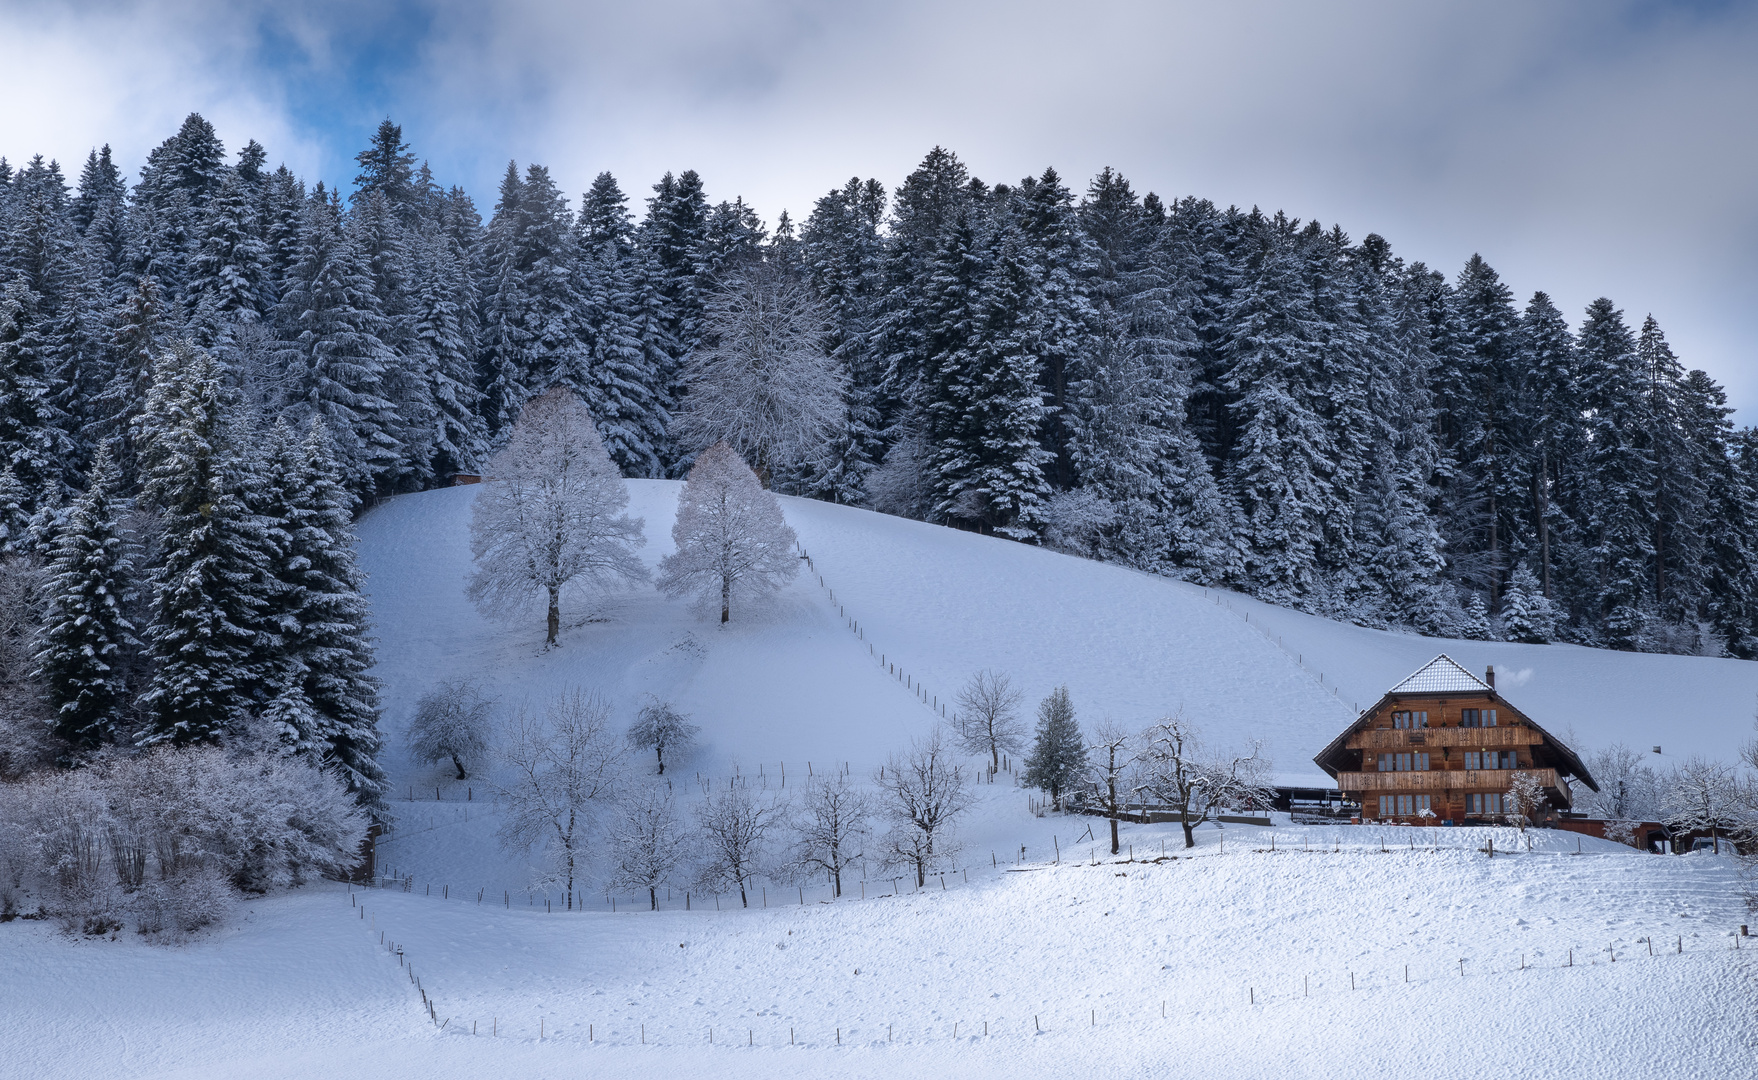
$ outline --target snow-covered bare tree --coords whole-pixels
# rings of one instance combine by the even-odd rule
[[[472,679],[445,680],[418,701],[407,732],[411,756],[426,765],[449,760],[456,769],[458,780],[468,779],[468,771],[487,757],[489,749],[489,732],[494,703]]]
[[[1664,823],[1676,833],[1708,831],[1715,851],[1720,854],[1723,839],[1739,831],[1746,820],[1745,800],[1741,798],[1740,786],[1733,770],[1723,763],[1694,755],[1665,778],[1663,792]]]
[[[679,712],[668,702],[655,698],[641,708],[636,721],[628,731],[629,743],[636,748],[653,750],[656,755],[658,776],[665,772],[665,754],[668,749],[679,750],[690,747],[700,730],[700,726],[689,723],[688,715]]]
[[[611,829],[611,847],[614,866],[611,883],[618,887],[642,889],[649,893],[651,910],[657,910],[657,889],[669,884],[686,857],[683,829],[669,783],[633,785],[619,797]]]
[[[720,442],[699,454],[685,482],[672,532],[677,551],[661,560],[658,587],[668,595],[719,596],[721,623],[729,622],[733,598],[748,599],[774,592],[799,573],[799,560],[793,551],[797,536],[785,522],[775,496],[761,487],[755,475],[734,449]]]
[[[963,768],[952,760],[953,754],[937,729],[926,738],[913,740],[907,753],[891,755],[877,780],[880,788],[880,814],[891,827],[882,842],[884,865],[910,868],[919,887],[925,884],[927,873],[939,861],[957,854],[958,847],[952,829],[957,819],[968,809],[974,797]]]
[[[527,402],[515,423],[508,444],[488,462],[488,480],[476,495],[471,524],[472,551],[478,565],[468,587],[468,596],[490,617],[515,618],[540,597],[547,599],[547,647],[558,645],[562,593],[590,588],[604,590],[621,583],[646,580],[648,572],[633,552],[645,542],[642,520],[624,515],[629,496],[618,470],[610,461],[589,413],[572,392],[559,387]]]
[[[1031,754],[1025,762],[1025,782],[1049,793],[1053,805],[1060,810],[1062,799],[1079,780],[1086,769],[1086,752],[1067,687],[1063,686],[1056,689],[1039,704],[1038,715],[1039,719]]]
[[[825,872],[837,898],[842,896],[842,872],[864,856],[864,846],[869,834],[873,805],[869,793],[852,783],[846,775],[838,774],[832,777],[819,779],[809,785],[802,800],[796,822],[799,864],[815,872]]]
[[[497,792],[508,813],[499,833],[505,846],[525,851],[543,845],[547,869],[544,879],[564,889],[568,908],[572,909],[575,882],[581,871],[595,814],[614,795],[617,771],[623,756],[622,742],[611,733],[609,708],[601,698],[581,690],[570,690],[554,698],[540,717],[528,705],[520,707],[507,724],[502,754],[509,776]]]
[[[1138,790],[1177,813],[1185,835],[1186,847],[1195,847],[1193,830],[1213,809],[1242,804],[1266,805],[1276,795],[1268,777],[1269,763],[1253,743],[1249,754],[1229,756],[1204,752],[1198,729],[1179,715],[1159,721],[1139,735],[1142,748],[1136,759],[1141,769]]]
[[[829,325],[810,286],[793,274],[759,265],[734,275],[706,302],[701,343],[686,361],[682,376],[684,394],[671,434],[685,450],[699,450],[724,441],[750,461],[765,483],[812,460],[843,426],[848,378],[842,363],[828,354]]]
[[[1523,770],[1510,776],[1510,785],[1507,797],[1509,815],[1523,836],[1527,825],[1536,822],[1538,816],[1547,801],[1542,782],[1537,775]]]
[[[1107,719],[1097,726],[1087,747],[1088,774],[1086,778],[1089,796],[1110,823],[1110,851],[1114,855],[1120,852],[1119,822],[1124,814],[1131,795],[1130,773],[1133,765],[1134,735]]]
[[[1024,697],[1005,673],[986,669],[975,673],[957,695],[955,729],[961,749],[968,753],[989,756],[991,773],[1000,771],[1002,752],[1017,753],[1023,745],[1024,733],[1017,714]]]
[[[1598,792],[1583,786],[1575,795],[1576,806],[1590,815],[1607,821],[1624,823],[1659,819],[1661,792],[1659,778],[1647,762],[1648,756],[1619,743],[1594,752],[1586,758],[1589,771],[1599,784]]]
[[[768,868],[771,836],[786,817],[787,806],[779,800],[755,797],[736,779],[726,790],[709,794],[697,810],[700,840],[704,850],[697,880],[701,887],[716,893],[737,889],[743,906],[748,908],[748,885]]]

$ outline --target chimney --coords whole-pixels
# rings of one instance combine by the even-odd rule
[[[1494,689],[1496,683],[1494,665],[1489,665],[1486,670],[1486,676],[1485,681],[1490,688]]]

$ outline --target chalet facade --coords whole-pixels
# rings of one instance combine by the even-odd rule
[[[1570,779],[1599,790],[1577,754],[1501,697],[1495,689],[1493,666],[1481,680],[1443,654],[1392,688],[1314,759],[1346,796],[1360,802],[1362,820],[1441,824],[1483,823],[1503,820],[1514,811],[1508,792],[1518,771],[1538,777],[1552,810],[1565,811],[1572,805]]]

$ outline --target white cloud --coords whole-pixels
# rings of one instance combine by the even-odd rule
[[[507,158],[542,161],[575,194],[608,168],[638,200],[662,171],[698,168],[715,198],[742,194],[771,219],[784,206],[800,218],[819,194],[857,173],[896,184],[932,144],[953,147],[983,179],[1012,181],[1053,164],[1077,189],[1104,164],[1119,167],[1140,189],[1276,208],[1388,237],[1401,253],[1453,273],[1474,250],[1497,266],[1521,300],[1543,287],[1574,317],[1596,295],[1611,295],[1635,321],[1654,311],[1687,364],[1704,366],[1729,386],[1736,404],[1758,405],[1758,381],[1745,345],[1757,335],[1758,145],[1748,136],[1758,97],[1758,9],[1740,6],[1705,12],[1627,3],[1115,3],[1077,8],[1031,0],[1002,3],[560,3],[428,0],[424,18],[381,24],[399,9],[333,3],[297,9],[163,3],[48,17],[0,7],[0,63],[31,98],[0,117],[0,145],[15,156],[37,148],[72,160],[105,139],[136,161],[193,107],[214,120],[231,147],[253,134],[302,171],[324,166],[333,178],[379,116],[392,115],[444,177],[468,184],[486,210]],[[375,47],[405,55],[354,104],[358,132],[306,132],[289,110],[300,80],[347,78],[345,48],[380,33]],[[246,70],[262,23],[299,48],[299,61],[272,72]]]

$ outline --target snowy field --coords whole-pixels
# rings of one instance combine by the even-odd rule
[[[1245,599],[984,537],[806,500],[782,501],[812,566],[773,603],[724,627],[649,588],[564,612],[563,648],[544,652],[541,614],[514,628],[486,622],[463,596],[471,487],[394,498],[362,518],[361,537],[375,619],[396,827],[380,846],[381,867],[407,879],[410,891],[323,886],[252,902],[232,925],[181,947],[70,940],[33,921],[0,925],[0,1077],[636,1076],[672,1068],[733,1076],[1020,1076],[1391,1077],[1570,1076],[1597,1069],[1624,1078],[1752,1076],[1753,955],[1734,936],[1745,914],[1731,858],[1657,856],[1568,834],[1538,833],[1527,852],[1511,830],[1208,826],[1188,858],[1173,826],[1125,826],[1123,863],[1094,846],[1087,819],[1032,815],[1009,775],[987,786],[962,827],[957,871],[920,893],[868,866],[833,903],[826,888],[765,883],[749,912],[675,890],[658,911],[590,887],[582,911],[545,911],[559,894],[524,893],[530,869],[494,842],[498,816],[480,784],[408,762],[400,735],[415,699],[444,677],[476,676],[506,705],[576,687],[602,693],[625,724],[647,693],[665,696],[703,727],[701,746],[666,771],[683,789],[739,771],[751,789],[793,792],[808,775],[844,767],[861,777],[935,723],[941,706],[977,668],[1005,669],[1034,702],[1066,682],[1084,724],[1108,717],[1133,728],[1182,709],[1222,749],[1260,738],[1285,781],[1326,783],[1310,757],[1386,688],[1443,650],[1477,672],[1492,662],[1510,699],[1583,752],[1613,742],[1664,748],[1659,765],[1700,752],[1730,761],[1750,734],[1758,664],[1434,639],[1340,625]],[[646,517],[649,566],[666,553],[679,484],[635,481],[631,512]]]
[[[406,1078],[637,1076],[680,1070],[732,1077],[808,1076],[1435,1077],[1614,1075],[1623,1078],[1750,1077],[1756,952],[1732,948],[1740,919],[1729,858],[1655,856],[1550,834],[1541,850],[1486,856],[1484,831],[1386,829],[1383,853],[1372,829],[1277,828],[1232,828],[1224,855],[1211,828],[1193,858],[1093,864],[1084,844],[1056,864],[958,875],[919,894],[869,882],[867,900],[771,895],[769,909],[553,912],[462,896],[320,887],[255,903],[240,925],[177,950],[126,942],[66,942],[38,923],[0,929],[0,985],[8,988],[0,1046],[7,1076],[372,1076]],[[1155,857],[1167,827],[1129,827],[1139,861]],[[424,992],[444,1026],[427,1021]]]

